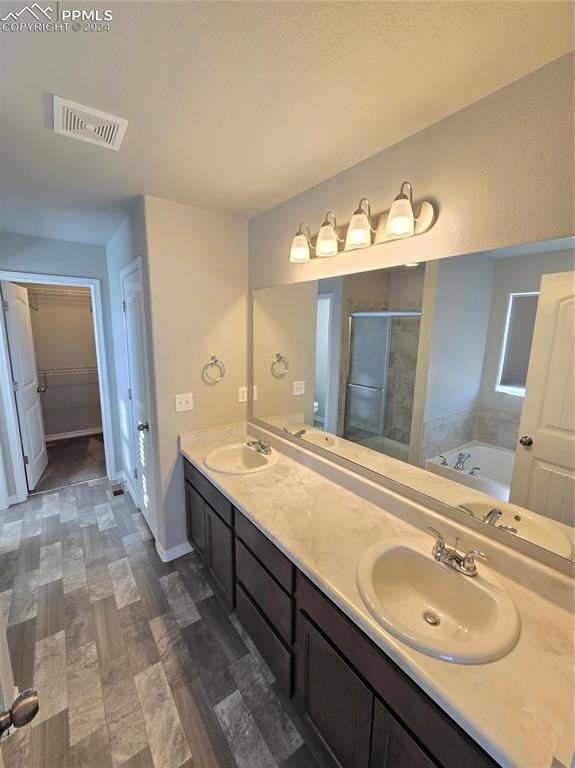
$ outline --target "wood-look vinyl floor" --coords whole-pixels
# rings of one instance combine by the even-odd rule
[[[108,480],[98,480],[30,497],[26,502],[0,513],[0,604],[6,618],[8,639],[15,680],[20,690],[37,687],[41,709],[35,720],[0,743],[0,768],[317,768],[324,760],[302,739],[302,725],[292,707],[278,692],[272,675],[234,615],[228,615],[210,589],[199,558],[193,553],[167,564],[159,560],[149,529],[128,495],[113,496]]]

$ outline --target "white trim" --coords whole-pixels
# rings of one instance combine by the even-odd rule
[[[86,436],[97,434],[101,434],[103,431],[102,427],[97,427],[95,428],[87,429],[47,435],[45,437],[46,442],[48,442],[63,439],[70,439],[70,438]]]
[[[103,311],[101,295],[101,280],[97,278],[61,276],[9,270],[0,270],[0,280],[13,281],[24,283],[38,283],[52,285],[64,285],[88,287],[91,291],[94,331],[102,421],[107,477],[113,481],[116,476],[115,456],[112,423],[111,402],[105,346],[105,339],[103,323]],[[22,502],[28,497],[20,440],[16,451],[11,443],[12,462],[16,480],[17,494]],[[17,414],[14,396],[12,392],[12,402],[6,410],[6,420],[15,419],[17,425]],[[6,377],[0,372],[0,388],[4,389]],[[7,360],[7,347],[0,349],[0,354]],[[11,392],[12,386],[10,381],[9,388]],[[18,436],[19,431],[13,433]],[[11,435],[13,430],[9,429]]]
[[[7,365],[0,365],[0,396],[2,403],[5,421],[7,428],[9,450],[15,486],[15,493],[7,497],[8,506],[26,501],[28,493],[20,432],[11,372],[4,311],[0,320],[0,360],[5,361]],[[5,476],[5,464],[0,469]]]
[[[156,538],[155,543],[156,549],[160,557],[163,562],[168,562],[190,553],[193,549],[189,542],[185,542],[170,548],[171,549],[165,550]]]
[[[159,465],[159,458],[156,452],[155,424],[153,417],[156,413],[152,409],[152,382],[150,378],[149,347],[149,338],[147,316],[142,317],[143,348],[142,352],[144,357],[143,363],[144,373],[147,377],[145,390],[147,419],[150,425],[150,454],[148,458],[148,464],[150,471],[147,495],[149,500],[150,520],[141,508],[138,496],[139,480],[135,482],[130,478],[127,484],[134,502],[144,516],[155,538],[159,535],[159,525],[158,506],[156,502],[156,472]],[[120,295],[124,302],[124,281],[132,272],[139,271],[142,290],[142,299],[145,306],[146,300],[146,288],[143,259],[138,257],[120,271]],[[125,357],[128,374],[128,380],[131,387],[127,339],[126,316],[124,312],[123,317],[123,333]],[[137,446],[134,441],[133,448],[135,461],[137,454]],[[130,409],[132,406],[132,401],[130,401]],[[130,488],[133,482],[134,488]],[[132,472],[133,468],[128,469]]]

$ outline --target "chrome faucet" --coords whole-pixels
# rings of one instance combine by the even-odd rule
[[[287,427],[283,426],[283,431],[292,436],[300,438],[305,434],[307,430],[304,428],[298,430],[294,432],[290,431]]]
[[[471,453],[465,453],[459,452],[457,458],[457,460],[454,466],[454,469],[460,471],[464,471],[465,467],[465,462],[471,457]]]
[[[494,525],[502,516],[502,511],[495,507],[491,509],[486,513],[482,519],[486,524],[490,525]]]
[[[256,434],[256,440],[251,441],[247,442],[247,446],[254,449],[259,452],[265,455],[270,455],[272,451],[271,444],[263,440],[260,435]]]
[[[426,529],[431,535],[435,536],[436,540],[431,553],[435,560],[452,568],[458,572],[472,577],[477,575],[477,568],[475,562],[475,558],[481,559],[487,561],[488,559],[487,555],[477,550],[473,549],[464,554],[459,553],[456,548],[447,547],[441,533],[431,526],[427,524]]]

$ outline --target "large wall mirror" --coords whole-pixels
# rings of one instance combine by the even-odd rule
[[[253,382],[258,392],[253,404],[253,418],[289,434],[294,438],[331,452],[459,510],[514,537],[522,538],[569,559],[575,559],[575,414],[574,393],[575,275],[573,240],[566,240],[438,260],[253,291]]]

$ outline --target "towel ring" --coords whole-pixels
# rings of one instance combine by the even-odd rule
[[[280,354],[281,353],[276,353],[276,355],[270,366],[271,372],[274,377],[278,379],[284,378],[287,374],[289,369],[289,362],[286,357]]]
[[[202,375],[204,379],[207,383],[214,384],[220,381],[224,378],[226,370],[224,364],[215,356],[211,356],[210,361],[203,367],[202,371]],[[210,375],[210,368],[216,367],[219,371],[219,375],[215,376]]]

